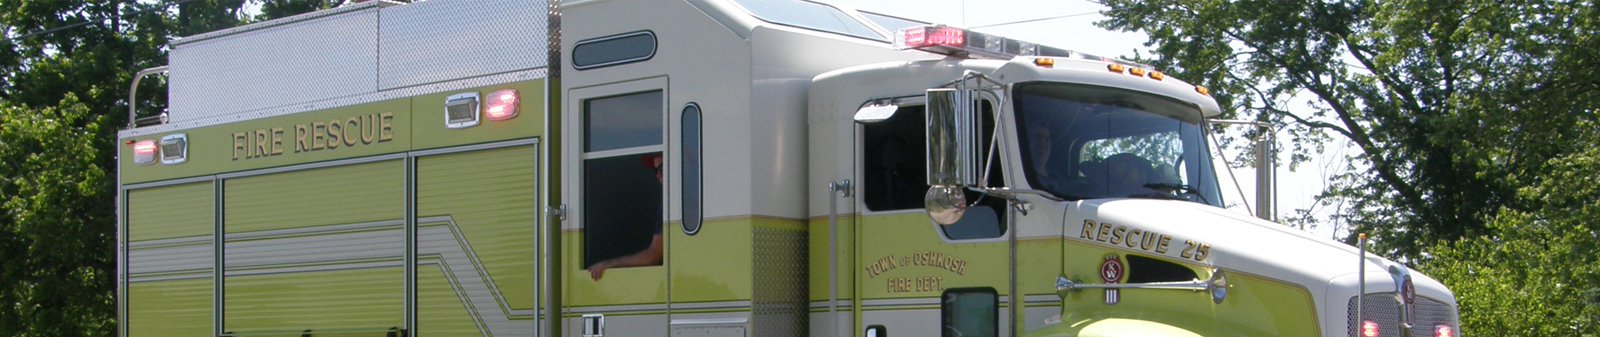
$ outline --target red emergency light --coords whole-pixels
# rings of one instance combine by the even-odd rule
[[[158,148],[157,143],[153,140],[143,140],[135,142],[132,146],[133,148],[133,162],[138,165],[147,165],[152,164],[156,161]]]
[[[1435,337],[1454,337],[1453,329],[1447,325],[1437,325],[1435,331]]]
[[[927,26],[923,27],[915,27],[902,30],[898,33],[903,41],[902,48],[920,48],[932,46],[943,46],[960,48],[965,46],[966,42],[965,36],[966,31],[961,29],[943,26]]]
[[[1379,326],[1376,322],[1370,321],[1363,321],[1361,329],[1361,337],[1379,337]]]
[[[517,116],[519,98],[516,89],[506,89],[493,92],[487,96],[485,108],[485,115],[489,120],[498,121],[508,120]]]

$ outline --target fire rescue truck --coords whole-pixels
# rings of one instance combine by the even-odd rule
[[[138,73],[128,101],[139,102],[138,78],[165,73],[168,107],[160,116],[140,116],[119,135],[118,307],[121,336],[1422,336],[1453,336],[1459,325],[1453,293],[1435,280],[1355,247],[1226,210],[1208,139],[1220,109],[1206,89],[1147,66],[958,28],[801,0],[434,0],[406,4],[372,1],[183,38],[171,44],[168,65]]]

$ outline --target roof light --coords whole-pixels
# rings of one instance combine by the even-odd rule
[[[1379,337],[1379,326],[1376,322],[1370,321],[1363,321],[1361,329],[1361,337]]]
[[[1145,75],[1145,71],[1143,68],[1137,67],[1131,67],[1128,72],[1130,75],[1142,77]]]
[[[1154,80],[1158,80],[1159,81],[1164,79],[1164,75],[1162,72],[1158,71],[1150,71],[1148,77]]]
[[[157,143],[153,140],[144,140],[135,142],[132,146],[134,155],[133,162],[138,165],[148,165],[152,164],[156,161],[158,150]]]
[[[1126,67],[1120,64],[1114,63],[1112,63],[1107,65],[1107,69],[1112,72],[1119,73],[1125,72],[1124,71]]]
[[[1453,329],[1448,325],[1437,325],[1435,328],[1435,337],[1454,337],[1455,335]]]
[[[964,47],[966,43],[965,36],[966,31],[958,28],[943,26],[926,26],[903,29],[897,33],[896,48],[919,48],[935,46],[958,47]]]
[[[1195,87],[1195,91],[1200,94],[1209,96],[1209,90],[1205,87],[1200,85],[1196,85]]]
[[[1092,55],[973,31],[959,28],[937,25],[906,27],[894,33],[894,46],[898,49],[915,49],[927,52],[958,57],[983,57],[997,59],[1012,59],[1018,56],[1043,56],[1091,60],[1119,64],[1126,67],[1148,67],[1150,66],[1128,61]]]
[[[1047,68],[1051,68],[1055,65],[1055,60],[1051,58],[1035,58],[1033,63],[1037,66]]]
[[[515,89],[506,89],[493,92],[488,95],[485,114],[488,119],[494,121],[499,121],[508,120],[517,116],[519,103],[518,94]]]

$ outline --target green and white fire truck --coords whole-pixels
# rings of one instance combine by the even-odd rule
[[[1146,66],[957,28],[800,0],[434,0],[406,4],[372,1],[184,38],[171,45],[168,66],[139,73],[166,75],[168,111],[143,117],[119,133],[118,309],[122,336],[1455,336],[1458,325],[1455,298],[1442,284],[1393,261],[1367,255],[1350,246],[1226,210],[1206,135],[1220,109],[1205,89]]]

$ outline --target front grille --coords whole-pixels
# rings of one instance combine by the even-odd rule
[[[1379,336],[1400,336],[1402,305],[1393,291],[1383,293],[1370,293],[1366,296],[1362,315],[1379,325]],[[1414,312],[1416,316],[1413,336],[1431,336],[1435,325],[1448,324],[1453,331],[1460,331],[1456,310],[1445,303],[1420,296],[1416,298]],[[1357,297],[1350,297],[1348,304],[1348,330],[1351,337],[1359,337],[1361,320],[1357,316]]]

